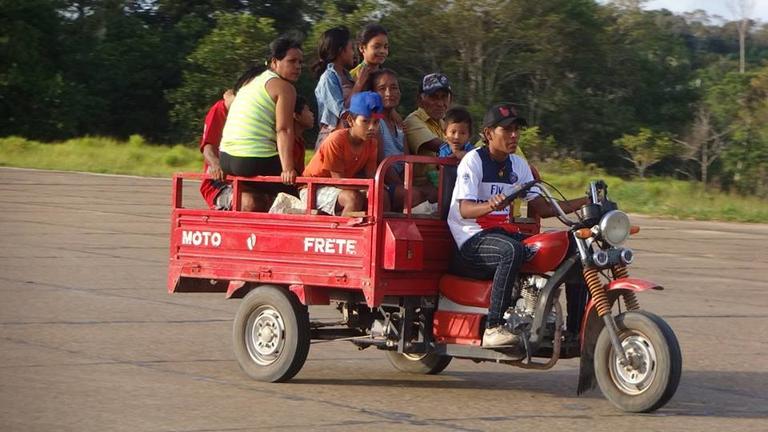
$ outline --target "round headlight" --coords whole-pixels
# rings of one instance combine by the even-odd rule
[[[631,227],[629,218],[626,213],[618,210],[612,210],[603,216],[599,224],[600,231],[603,238],[608,243],[613,246],[617,246],[623,243],[629,236]]]

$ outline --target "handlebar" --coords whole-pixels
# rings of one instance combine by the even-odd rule
[[[604,211],[617,208],[616,204],[609,200],[607,194],[607,185],[603,180],[591,181],[587,192],[591,200],[591,204],[599,205]],[[538,182],[538,186],[541,190],[541,194],[557,212],[556,216],[564,225],[573,226],[581,222],[570,219],[559,205],[556,199],[553,198],[551,194],[541,182]]]
[[[557,213],[556,217],[564,224],[569,226],[577,225],[578,221],[571,220],[560,206],[557,200],[553,197],[549,191],[542,182],[537,181],[537,185],[541,192],[541,196],[543,196],[551,206],[555,209]]]
[[[528,182],[517,185],[512,191],[512,192],[503,199],[499,205],[501,207],[505,207],[509,205],[512,201],[516,199],[520,196],[525,192],[526,192],[533,186],[538,182],[534,180]]]
[[[502,202],[504,206],[508,205],[514,200],[529,190],[534,186],[538,187],[540,191],[540,195],[557,211],[556,217],[563,223],[568,226],[576,225],[578,221],[571,220],[560,206],[558,202],[551,194],[542,181],[534,180],[519,185],[507,196],[506,196]]]

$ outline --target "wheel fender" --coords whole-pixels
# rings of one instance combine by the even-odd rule
[[[626,292],[642,292],[650,289],[659,290],[663,290],[662,286],[654,282],[642,279],[632,278],[623,278],[611,281],[605,285],[605,289],[608,295],[608,299],[611,305],[617,300],[619,296]],[[590,335],[594,336],[593,343],[596,342],[597,336],[602,329],[603,321],[597,315],[594,302],[590,300],[585,309],[585,313],[580,332],[580,340],[582,348],[586,346],[585,342],[589,340]]]
[[[635,292],[642,292],[650,289],[657,290],[663,290],[664,288],[660,285],[654,282],[642,279],[632,278],[623,278],[621,279],[613,280],[607,284],[606,290],[610,292],[614,290],[627,290]]]
[[[580,344],[581,348],[579,381],[577,391],[579,395],[595,387],[597,382],[594,379],[594,350],[597,339],[604,326],[604,321],[597,314],[594,302],[590,301],[586,307],[580,333]],[[642,292],[650,289],[659,290],[663,290],[662,286],[656,283],[642,279],[630,278],[624,278],[611,281],[605,285],[610,305],[612,306],[621,295],[627,292]]]

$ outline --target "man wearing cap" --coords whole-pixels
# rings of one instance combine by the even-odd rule
[[[442,73],[432,73],[424,76],[419,85],[417,101],[418,109],[407,116],[404,122],[406,130],[406,138],[412,154],[419,155],[436,156],[441,144],[445,141],[443,119],[451,103],[452,97],[452,91],[448,78]],[[428,183],[427,174],[428,168],[423,165],[417,165],[414,174],[414,184],[423,185]],[[434,195],[436,199],[436,189]]]
[[[520,131],[527,123],[510,103],[494,105],[484,116],[482,136],[486,146],[471,151],[460,161],[455,187],[453,191],[448,218],[449,227],[458,247],[455,272],[463,276],[481,279],[493,278],[490,305],[482,345],[490,347],[517,344],[521,338],[504,325],[503,313],[518,300],[520,293],[515,288],[515,281],[525,253],[521,234],[510,233],[499,227],[492,227],[484,218],[488,215],[508,214],[510,205],[503,203],[504,198],[512,193],[516,186],[534,180],[527,162],[515,154]],[[534,187],[523,198],[529,202],[528,207],[542,217],[554,216],[555,212],[539,194],[538,188]],[[565,212],[572,212],[588,202],[585,197],[559,203]]]
[[[383,106],[381,98],[377,93],[368,91],[354,94],[351,99],[349,108],[351,127],[337,130],[331,133],[313,157],[303,172],[304,177],[348,178],[374,178],[377,162],[379,122],[383,115]],[[365,195],[356,187],[349,188],[329,186],[322,186],[317,189],[316,208],[331,215],[347,215],[364,210],[366,202]],[[300,191],[301,200],[306,203],[306,187]]]

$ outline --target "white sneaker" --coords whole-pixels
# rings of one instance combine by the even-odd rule
[[[487,347],[494,346],[517,345],[520,341],[520,337],[510,331],[505,327],[501,325],[496,327],[486,329],[483,335],[482,346]]]

